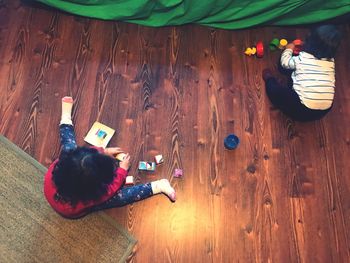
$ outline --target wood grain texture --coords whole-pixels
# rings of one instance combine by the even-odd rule
[[[260,39],[267,43],[274,37],[304,37],[308,29],[301,27],[275,28],[258,28],[236,31],[228,31],[192,25],[174,27],[150,28],[132,24],[83,18],[15,0],[0,2],[0,132],[47,167],[59,154],[59,142],[57,127],[60,116],[60,98],[70,94],[75,100],[73,115],[78,143],[84,145],[83,138],[96,119],[117,130],[110,144],[121,146],[132,154],[131,172],[137,183],[147,182],[161,178],[168,178],[177,190],[178,201],[174,204],[161,195],[121,208],[112,209],[107,212],[127,228],[140,241],[127,262],[350,262],[350,166],[347,159],[350,154],[350,94],[348,90],[350,62],[350,53],[340,52],[336,59],[336,97],[332,111],[322,120],[311,123],[298,123],[289,119],[271,106],[265,94],[261,73],[266,66],[276,70],[280,52],[269,52],[261,59],[243,56],[243,50]],[[157,167],[156,174],[137,171],[139,160],[152,160],[155,154],[163,154],[165,162]],[[230,133],[236,133],[242,141],[235,151],[225,150],[223,140]],[[340,50],[345,50],[350,40],[350,24],[342,24],[344,39]],[[174,168],[184,169],[184,178],[178,179],[173,177]]]

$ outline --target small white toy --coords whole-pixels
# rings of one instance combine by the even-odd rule
[[[164,161],[163,156],[161,155],[156,155],[155,157],[155,161],[157,165],[163,163]]]
[[[134,180],[133,176],[127,176],[125,181],[125,185],[134,185]]]

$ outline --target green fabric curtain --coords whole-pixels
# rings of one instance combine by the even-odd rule
[[[108,20],[118,20],[150,26],[157,26],[178,25],[190,23],[196,23],[209,26],[226,29],[240,29],[262,24],[269,25],[292,25],[314,23],[350,13],[350,0],[36,0],[56,8],[78,15]]]

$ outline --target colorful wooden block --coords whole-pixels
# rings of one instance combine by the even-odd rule
[[[156,164],[160,164],[164,162],[163,156],[161,155],[157,155],[156,154],[155,159]]]
[[[140,160],[138,169],[141,170],[151,171],[155,171],[156,163],[154,162],[149,162],[141,161]]]
[[[127,176],[125,180],[125,185],[134,185],[134,180],[133,176]]]
[[[174,177],[182,177],[183,175],[183,170],[181,169],[177,169],[179,168],[175,169],[174,173]]]
[[[121,153],[117,154],[115,158],[120,161],[123,161],[125,156],[126,156],[126,153]]]

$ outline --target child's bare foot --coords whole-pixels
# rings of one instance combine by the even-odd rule
[[[60,124],[65,124],[72,125],[71,115],[72,111],[73,103],[73,98],[68,96],[62,98],[62,111]]]

